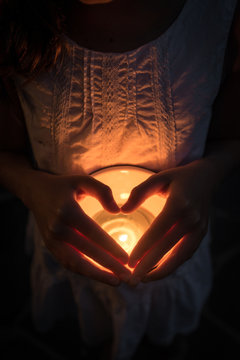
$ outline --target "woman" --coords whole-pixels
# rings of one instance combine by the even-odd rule
[[[112,340],[112,359],[130,359],[143,336],[147,335],[154,344],[169,344],[177,333],[188,333],[196,328],[201,311],[211,286],[208,221],[210,204],[216,189],[221,182],[240,162],[239,122],[235,120],[238,113],[239,73],[239,52],[239,19],[237,1],[185,1],[89,0],[62,2],[60,10],[57,1],[42,1],[33,5],[26,0],[19,5],[16,1],[2,1],[2,28],[6,34],[1,57],[3,85],[6,94],[1,101],[1,133],[0,178],[1,184],[18,196],[32,212],[34,250],[32,266],[33,315],[37,328],[47,331],[59,316],[56,306],[70,283],[84,342],[94,345]],[[126,253],[83,212],[76,201],[85,193],[96,197],[108,212],[133,212],[149,195],[167,192],[168,198],[164,209],[141,239],[128,260]],[[157,173],[133,190],[126,204],[119,210],[108,187],[93,179],[89,174],[100,168],[117,164],[131,164],[145,167]],[[229,45],[233,55],[223,69],[225,52],[231,24],[233,24]],[[112,271],[100,270],[86,260],[81,253],[88,255]],[[150,271],[170,248],[174,248],[171,255],[154,270]],[[216,116],[212,118],[213,105],[217,95],[220,100]],[[33,163],[29,160],[28,137],[33,155]],[[127,262],[134,268],[133,276],[125,266]]]

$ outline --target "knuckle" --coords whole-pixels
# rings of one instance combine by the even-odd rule
[[[52,221],[52,222],[48,224],[47,235],[48,238],[58,238],[64,235],[64,231],[63,226],[57,219],[56,221]]]
[[[65,211],[64,206],[60,206],[56,208],[56,215],[60,217],[61,216],[64,214],[64,209]]]
[[[180,200],[180,207],[181,211],[188,212],[192,211],[191,210],[190,201],[188,198],[184,197],[183,196]]]
[[[70,202],[67,201],[65,202],[56,208],[56,214],[57,218],[64,218],[69,212],[69,210],[72,206],[72,201]]]
[[[188,221],[189,225],[190,225],[195,227],[199,225],[201,221],[201,216],[199,212],[195,210],[195,211],[193,210],[189,212],[188,217]]]
[[[49,232],[55,234],[59,232],[59,229],[60,225],[58,221],[55,221],[51,222],[48,226]]]
[[[175,196],[174,199],[172,197],[172,202],[174,203],[176,208],[180,213],[184,215],[188,215],[190,213],[191,209],[191,203],[190,201],[187,197],[183,196],[178,195],[180,196]]]

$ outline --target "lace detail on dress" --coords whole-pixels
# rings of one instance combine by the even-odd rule
[[[173,108],[173,103],[170,80],[168,52],[168,35],[161,43],[161,47],[157,46],[152,48],[153,68],[154,74],[153,72],[155,106],[156,110],[157,122],[159,130],[159,145],[158,149],[161,167],[163,169],[176,166],[176,127]]]
[[[64,158],[65,151],[65,147],[67,144],[68,133],[69,127],[69,112],[71,101],[71,95],[72,79],[74,56],[74,49],[72,49],[72,56],[66,59],[60,67],[56,67],[55,71],[53,71],[53,77],[54,85],[52,103],[52,112],[50,122],[54,159],[55,157],[55,169],[57,173],[63,172],[67,169],[65,157]]]
[[[128,98],[129,94],[128,89],[128,75],[126,70],[127,64],[127,60],[125,56],[113,57],[111,55],[95,59],[94,64],[97,72],[97,65],[101,67],[101,74],[98,78],[96,73],[94,79],[94,83],[92,89],[95,99],[101,96],[101,103],[97,104],[95,101],[95,117],[99,112],[101,115],[101,128],[103,139],[106,139],[102,143],[102,165],[106,166],[106,164],[112,165],[113,160],[113,153],[116,157],[121,151],[122,143],[124,139],[124,134],[126,125]],[[116,137],[119,141],[115,141]],[[99,83],[100,89],[98,86]]]

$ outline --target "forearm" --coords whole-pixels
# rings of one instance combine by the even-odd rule
[[[44,173],[33,168],[30,161],[27,156],[23,153],[12,152],[8,151],[0,151],[0,185],[16,196],[23,201],[24,204],[29,207],[31,194],[32,194],[34,184],[38,181],[39,176]]]

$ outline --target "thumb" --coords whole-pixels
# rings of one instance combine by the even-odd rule
[[[113,197],[112,191],[110,187],[107,185],[95,179],[91,176],[82,176],[77,183],[76,190],[77,190],[93,197],[97,199],[101,204],[106,211],[113,213],[119,213],[120,209],[117,204]]]
[[[168,176],[164,175],[154,174],[146,180],[134,188],[133,188],[127,201],[121,208],[121,212],[125,213],[129,213],[132,212],[142,205],[141,204],[151,196],[165,192],[167,187],[168,187],[170,180]]]

